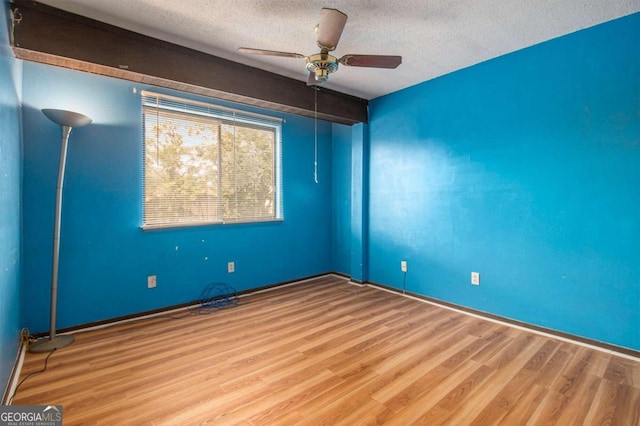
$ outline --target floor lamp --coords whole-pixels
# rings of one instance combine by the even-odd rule
[[[29,351],[34,353],[49,352],[55,349],[63,348],[71,344],[74,340],[73,336],[68,335],[56,336],[56,320],[58,277],[61,220],[63,187],[67,153],[68,141],[72,128],[76,127],[80,127],[91,123],[91,118],[79,113],[69,111],[54,109],[43,109],[42,112],[49,119],[62,127],[62,137],[56,195],[53,248],[50,313],[50,330],[48,338],[41,339],[29,346]]]

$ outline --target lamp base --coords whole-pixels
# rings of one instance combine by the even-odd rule
[[[74,342],[74,337],[69,335],[59,335],[51,339],[47,337],[39,340],[34,343],[29,345],[28,351],[32,353],[41,353],[50,352],[55,349],[60,349],[70,345]]]

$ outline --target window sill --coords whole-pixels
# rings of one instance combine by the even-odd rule
[[[168,230],[173,229],[192,228],[197,227],[214,226],[237,225],[243,225],[260,224],[278,222],[283,222],[284,218],[277,218],[275,219],[270,219],[247,221],[232,221],[226,222],[222,221],[189,223],[176,223],[156,225],[143,225],[139,227],[142,231]]]

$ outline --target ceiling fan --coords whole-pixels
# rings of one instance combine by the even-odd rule
[[[338,65],[379,68],[397,68],[402,62],[402,56],[346,54],[339,59],[328,53],[335,50],[347,20],[347,15],[337,9],[323,8],[321,11],[320,20],[316,28],[317,43],[321,52],[307,56],[298,53],[294,53],[259,49],[240,47],[237,51],[247,54],[251,54],[292,58],[306,58],[306,68],[309,72],[308,85],[314,85],[327,81],[330,74],[338,70]]]

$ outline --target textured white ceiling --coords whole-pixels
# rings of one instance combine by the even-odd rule
[[[335,55],[339,57],[345,54],[370,54],[401,55],[404,61],[395,71],[341,66],[324,86],[345,93],[370,99],[554,38],[623,16],[640,11],[640,0],[409,0],[396,2],[389,0],[326,1],[303,0],[39,0],[49,5],[157,38],[304,81],[308,78],[303,59],[243,55],[237,52],[238,46],[293,52],[306,55],[317,53],[314,30],[322,7],[338,8],[349,17]]]

